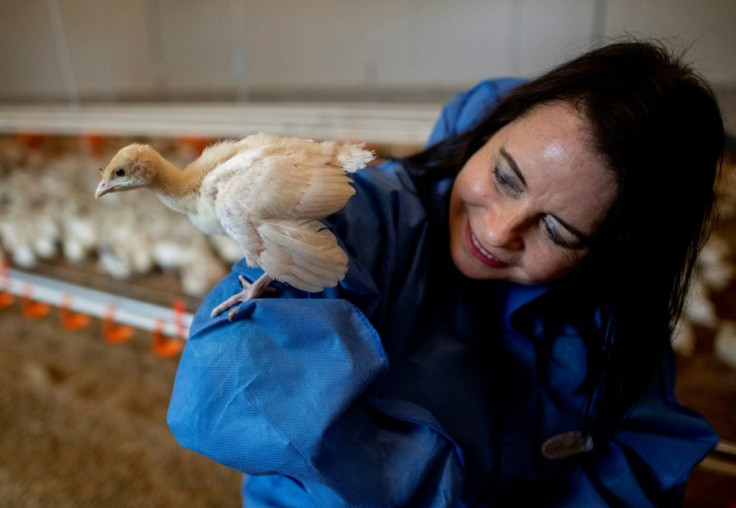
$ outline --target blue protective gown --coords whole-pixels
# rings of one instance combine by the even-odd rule
[[[239,262],[202,302],[180,362],[169,411],[169,424],[180,444],[248,474],[245,486],[246,506],[334,507],[445,506],[668,506],[680,496],[689,472],[716,443],[716,435],[701,416],[679,405],[673,394],[674,362],[669,353],[644,394],[603,439],[597,439],[591,451],[560,459],[545,459],[540,450],[545,439],[583,427],[585,394],[579,389],[585,377],[587,357],[583,337],[601,337],[598,315],[572,307],[560,317],[544,312],[545,302],[555,288],[467,280],[455,269],[449,257],[447,215],[451,179],[426,183],[410,176],[398,161],[360,171],[355,177],[356,194],[342,211],[325,221],[350,255],[348,276],[336,287],[311,295],[277,283],[278,297],[244,303],[232,324],[223,315],[211,320],[210,309],[239,289],[238,273],[253,280],[262,273]],[[518,80],[485,81],[447,106],[429,142],[469,128]]]

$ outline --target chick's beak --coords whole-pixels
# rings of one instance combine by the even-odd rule
[[[100,198],[102,196],[114,190],[114,186],[108,186],[107,182],[103,180],[99,184],[96,190],[95,195],[96,198]]]

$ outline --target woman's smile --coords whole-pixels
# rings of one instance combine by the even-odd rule
[[[466,230],[466,240],[470,251],[476,259],[478,259],[481,263],[494,268],[500,268],[506,266],[506,263],[505,263],[494,256],[482,246],[480,242],[473,232],[469,223],[468,222]]]

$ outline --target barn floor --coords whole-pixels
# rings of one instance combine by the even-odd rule
[[[148,334],[139,331],[125,344],[111,345],[103,339],[101,322],[93,321],[84,332],[61,330],[58,310],[35,321],[22,318],[17,304],[0,311],[0,496],[0,507],[28,507],[41,506],[70,507],[133,506],[160,507],[184,506],[201,507],[238,507],[241,475],[179,446],[166,426],[166,410],[177,364],[176,360],[160,358],[152,354]]]

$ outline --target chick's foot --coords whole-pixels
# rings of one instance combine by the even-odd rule
[[[261,296],[266,293],[275,292],[275,288],[269,287],[273,279],[269,276],[264,274],[251,284],[242,274],[238,277],[243,290],[227,299],[212,310],[211,317],[214,317],[224,311],[238,304]],[[239,308],[235,307],[228,313],[228,320],[232,321]]]

